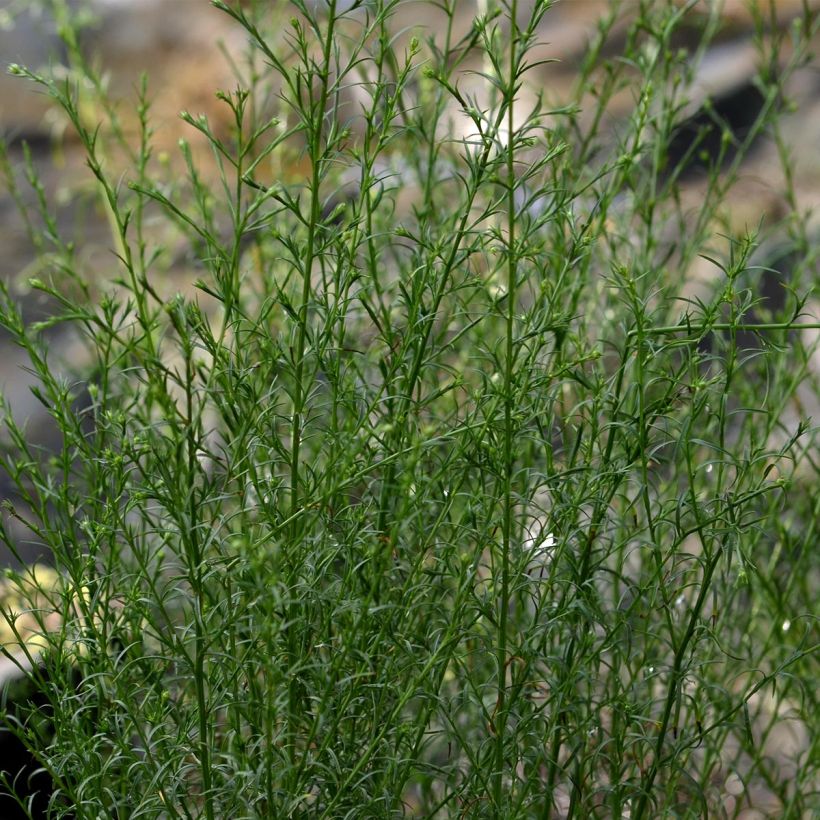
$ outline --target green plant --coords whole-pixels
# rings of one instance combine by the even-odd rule
[[[292,13],[260,2],[215,2],[249,37],[234,91],[219,93],[230,127],[185,112],[181,117],[212,153],[180,141],[182,175],[152,156],[151,111],[145,82],[132,126],[108,98],[102,76],[82,52],[67,4],[54,0],[70,64],[64,79],[13,66],[56,100],[86,156],[115,252],[105,270],[87,271],[72,239],[61,234],[28,156],[22,174],[39,195],[29,224],[41,271],[29,284],[52,299],[53,317],[28,324],[5,285],[0,319],[39,381],[34,391],[61,430],[61,449],[40,454],[8,412],[4,468],[20,499],[6,509],[52,552],[62,580],[51,597],[61,620],[32,675],[52,702],[53,719],[14,724],[54,779],[53,816],[204,817],[650,817],[740,813],[764,787],[782,816],[802,817],[816,805],[817,741],[800,741],[784,757],[772,754],[769,733],[815,728],[817,661],[812,589],[817,580],[814,428],[793,413],[802,389],[816,396],[816,321],[808,313],[816,272],[816,247],[796,204],[781,223],[732,232],[722,210],[749,148],[764,133],[778,144],[788,183],[791,160],[779,127],[789,75],[804,62],[815,22],[808,14],[785,34],[758,15],[761,111],[742,139],[725,127],[693,212],[680,195],[686,160],[670,167],[667,153],[703,52],[717,31],[716,14],[703,21],[694,53],[672,47],[692,13],[674,3],[612,4],[565,100],[553,102],[529,82],[541,70],[539,32],[552,3],[487,3],[459,33],[463,2],[431,6],[431,32],[397,30],[401,2],[292,4]],[[794,260],[783,304],[768,315],[755,293],[767,266],[759,255],[785,236]],[[73,333],[87,354],[74,370],[56,363],[51,341]],[[686,275],[704,254],[717,272],[708,292],[690,293]],[[606,129],[607,113],[625,90],[636,102],[617,129]],[[626,32],[618,60],[602,49],[617,24]],[[3,162],[9,190],[27,208],[7,150]],[[0,536],[16,550],[7,519]]]

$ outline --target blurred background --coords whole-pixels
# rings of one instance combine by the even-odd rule
[[[230,19],[205,0],[0,0],[0,64],[20,63],[35,70],[68,64],[66,46],[59,36],[62,15],[82,23],[79,49],[99,68],[112,97],[120,102],[126,128],[133,119],[141,73],[146,72],[152,108],[154,155],[171,163],[179,160],[178,141],[183,135],[196,147],[196,132],[179,117],[181,110],[206,114],[215,128],[225,121],[227,108],[215,98],[216,90],[236,87],[235,69],[226,55],[240,53],[246,43]],[[25,181],[25,151],[39,176],[60,233],[75,240],[86,268],[111,268],[112,257],[110,233],[82,152],[67,122],[39,86],[0,71],[0,131],[6,142],[5,181],[0,178],[0,277],[23,306],[25,319],[38,320],[51,310],[46,296],[29,288],[28,280],[41,272],[19,204],[34,202],[35,192]],[[763,101],[754,83],[760,32],[745,0],[700,0],[688,12],[675,44],[682,49],[695,49],[709,15],[717,15],[717,34],[697,69],[690,105],[682,112],[680,128],[668,151],[684,157],[701,128],[713,124],[702,108],[705,98],[739,138],[752,123]],[[793,201],[787,201],[775,140],[761,137],[748,157],[732,192],[724,218],[726,230],[737,231],[779,220],[792,211],[815,212],[820,204],[820,72],[816,59],[795,72],[789,87],[791,113],[782,120],[782,139],[797,161]],[[535,86],[521,95],[540,90],[555,105],[569,98],[576,72],[611,4],[606,0],[559,0],[545,16],[538,56],[551,60],[537,70]],[[25,357],[0,331],[0,385],[16,418],[26,420],[30,443],[47,451],[58,444],[47,412],[31,392],[32,376],[22,367]],[[786,31],[820,3],[816,0],[762,0],[766,29]],[[715,129],[681,178],[681,197],[696,207],[706,178],[699,170],[720,147],[720,132]],[[430,4],[404,2],[396,14],[396,27],[407,25],[423,38],[441,30]],[[620,54],[634,1],[622,1],[603,49],[613,55]],[[704,259],[686,272],[689,296],[703,295],[720,271]],[[617,133],[618,122],[634,108],[634,89],[625,88],[613,98],[604,132]],[[763,296],[776,300],[788,276],[788,248],[781,254],[777,275],[762,279]],[[54,366],[71,365],[72,358],[81,355],[79,346],[55,329]],[[481,0],[457,0],[456,25],[465,32],[486,4]],[[21,552],[27,561],[39,556],[20,532]],[[0,498],[14,497],[7,481],[0,477]],[[809,409],[816,406],[816,391],[802,396]],[[179,259],[180,282],[186,278],[185,259]],[[281,171],[298,176],[297,165]],[[10,177],[17,177],[18,190],[11,190]],[[363,7],[349,11],[352,17],[363,14]],[[14,561],[4,553],[0,565]],[[418,19],[421,7],[430,19]],[[809,308],[817,315],[816,301]]]

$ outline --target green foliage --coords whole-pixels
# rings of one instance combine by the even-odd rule
[[[686,14],[672,2],[643,3],[633,16],[605,16],[567,100],[557,103],[528,85],[540,64],[539,28],[552,3],[492,3],[460,34],[455,0],[440,3],[430,30],[399,31],[395,0],[341,5],[333,1],[271,10],[268,3],[214,2],[248,35],[247,53],[235,56],[237,87],[219,94],[229,127],[184,112],[192,137],[169,165],[152,156],[151,107],[144,83],[134,128],[127,126],[64,14],[61,29],[71,64],[63,77],[12,67],[54,97],[82,145],[115,251],[104,270],[90,271],[40,195],[30,222],[41,273],[31,284],[56,306],[50,319],[28,324],[8,287],[3,287],[0,323],[27,355],[37,395],[61,430],[61,449],[45,457],[8,413],[4,468],[22,500],[12,511],[51,553],[64,581],[61,624],[33,675],[53,703],[53,725],[24,721],[17,728],[55,779],[54,816],[203,817],[695,817],[737,813],[764,787],[778,801],[780,816],[803,817],[816,805],[816,739],[776,755],[766,738],[786,727],[818,737],[813,589],[817,581],[816,437],[795,398],[817,388],[815,327],[805,313],[817,265],[805,218],[797,211],[742,235],[718,236],[722,209],[750,145],[764,133],[779,142],[786,80],[803,59],[813,24],[759,37],[761,110],[742,139],[726,129],[722,152],[706,170],[696,212],[679,196],[684,164],[671,166],[667,151],[716,20],[708,18],[693,53],[672,47]],[[794,261],[783,305],[765,316],[756,295],[771,237],[784,237]],[[685,275],[702,254],[715,261],[715,282],[692,296]],[[54,339],[71,337],[87,352],[73,373],[57,366]],[[636,103],[614,130],[606,113],[624,92]],[[602,48],[616,22],[626,20],[622,54]],[[5,154],[8,183],[38,187],[32,162],[20,182]],[[778,73],[766,70],[786,35],[794,40]],[[7,517],[2,540],[16,550]]]

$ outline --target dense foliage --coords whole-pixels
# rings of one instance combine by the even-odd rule
[[[23,714],[12,724],[53,778],[52,815],[84,817],[670,817],[735,816],[750,806],[779,817],[805,817],[817,803],[817,630],[813,620],[818,510],[816,440],[809,409],[817,397],[817,319],[810,314],[818,262],[809,219],[790,196],[793,164],[780,124],[789,111],[789,79],[805,62],[816,22],[808,14],[782,29],[761,12],[753,21],[759,68],[742,129],[697,95],[697,70],[720,21],[675,2],[612,3],[568,86],[551,89],[551,46],[539,39],[556,3],[430,3],[424,28],[419,4],[215,2],[247,35],[247,51],[234,54],[236,88],[219,92],[226,118],[182,114],[190,135],[174,157],[154,154],[149,77],[133,114],[110,101],[103,74],[85,52],[68,6],[55,0],[68,64],[49,73],[13,66],[55,100],[95,182],[83,195],[108,221],[112,253],[91,271],[78,243],[57,224],[45,193],[30,205],[21,191],[39,184],[34,162],[4,159],[7,184],[27,213],[39,271],[29,286],[49,296],[50,316],[27,322],[10,285],[4,285],[0,322],[26,353],[38,396],[60,429],[60,448],[42,453],[7,412],[3,465],[14,490],[1,535],[13,552],[22,537],[47,547],[61,580],[39,594],[35,613],[61,615],[29,674],[50,702],[50,721]],[[763,140],[782,163],[785,211],[738,230],[726,213],[745,158]],[[32,571],[21,569],[21,593],[41,586]]]

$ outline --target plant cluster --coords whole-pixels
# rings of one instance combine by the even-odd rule
[[[28,674],[50,702],[50,719],[18,713],[10,722],[54,780],[51,817],[668,817],[734,816],[767,800],[775,816],[800,817],[817,807],[817,629],[813,618],[818,514],[816,436],[803,403],[817,394],[817,321],[809,314],[817,267],[809,220],[791,196],[793,163],[781,131],[791,73],[805,64],[816,23],[807,12],[785,31],[757,15],[759,112],[741,135],[716,116],[717,147],[705,153],[706,128],[672,159],[700,60],[720,28],[716,12],[693,22],[691,2],[611,3],[564,98],[549,92],[550,48],[539,42],[552,2],[480,2],[461,26],[467,0],[429,4],[430,27],[403,26],[408,4],[393,0],[278,4],[214,0],[247,36],[247,52],[233,55],[237,87],[219,93],[228,126],[188,112],[178,158],[154,156],[147,81],[132,116],[110,100],[102,72],[84,52],[67,2],[53,0],[68,61],[58,72],[11,67],[55,99],[95,184],[84,195],[108,222],[113,254],[89,271],[79,243],[60,229],[29,151],[17,165],[3,149],[7,188],[25,212],[38,272],[27,284],[50,299],[51,316],[27,322],[10,285],[2,285],[0,324],[26,354],[38,397],[60,430],[60,448],[41,453],[7,410],[2,465],[12,487],[0,536],[14,553],[21,529],[51,554],[60,579],[45,589],[32,569],[13,572],[43,631]],[[746,155],[763,138],[779,148],[789,213],[739,232],[728,229],[724,211]],[[761,281],[774,269],[785,279],[777,301],[760,297]],[[694,292],[687,276],[707,256],[714,279]],[[697,46],[679,48],[679,31],[695,24]],[[699,187],[696,208],[681,192],[692,173]],[[632,104],[613,126],[613,105],[626,95]],[[84,355],[60,360],[65,339]],[[4,608],[11,631],[19,614]]]

